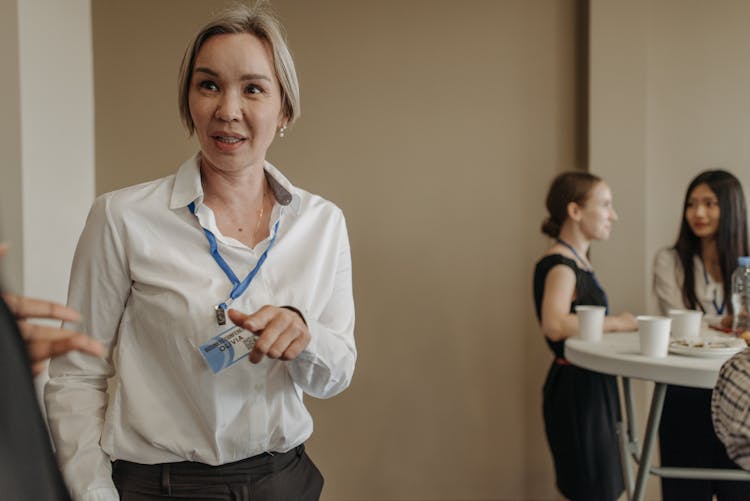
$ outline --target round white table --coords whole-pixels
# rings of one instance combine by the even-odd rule
[[[709,389],[714,387],[721,367],[729,356],[719,357],[697,357],[670,355],[661,359],[648,357],[641,355],[637,332],[627,332],[623,333],[609,333],[604,335],[602,342],[588,342],[573,337],[566,341],[565,355],[567,359],[575,365],[602,373],[663,383]]]
[[[649,473],[670,478],[693,478],[727,480],[750,480],[750,473],[740,470],[730,470],[666,467],[651,467],[651,460],[668,384],[710,389],[714,387],[721,366],[731,355],[716,357],[694,357],[669,354],[666,358],[652,358],[641,355],[637,332],[605,334],[601,342],[584,341],[577,338],[567,339],[565,346],[565,357],[574,365],[597,372],[621,377],[626,409],[625,422],[618,423],[617,428],[628,499],[641,501],[645,494],[645,484]],[[630,377],[655,382],[642,451],[640,451],[635,424],[630,386]],[[629,458],[632,454],[637,466],[637,477],[633,483],[633,474]],[[716,335],[705,330],[704,335]]]

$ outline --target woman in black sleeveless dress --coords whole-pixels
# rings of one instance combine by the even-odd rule
[[[536,265],[534,276],[534,291],[536,310],[545,338],[554,356],[543,390],[543,408],[546,434],[554,461],[558,490],[571,501],[615,501],[624,490],[620,458],[615,426],[620,417],[620,411],[615,378],[571,365],[564,357],[564,344],[566,339],[577,334],[578,324],[574,309],[576,305],[599,305],[608,307],[603,330],[608,331],[636,330],[637,326],[633,316],[626,312],[613,316],[609,316],[607,296],[595,277],[587,257],[591,241],[608,239],[612,223],[617,217],[612,206],[610,189],[600,178],[584,172],[567,172],[553,179],[547,198],[549,216],[542,226],[542,231],[557,240]]]

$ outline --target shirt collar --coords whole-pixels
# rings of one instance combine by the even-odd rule
[[[181,165],[176,174],[169,208],[173,210],[188,206],[192,202],[196,202],[196,205],[201,205],[203,198],[203,192],[200,177],[200,154],[199,152]],[[300,206],[300,196],[296,187],[274,166],[266,160],[264,167],[267,180],[276,200],[280,205],[288,207],[296,213]]]

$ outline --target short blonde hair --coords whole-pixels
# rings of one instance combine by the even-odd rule
[[[182,122],[191,135],[195,132],[195,126],[191,116],[189,105],[189,93],[196,56],[204,43],[214,35],[225,34],[250,33],[267,43],[272,53],[275,72],[281,88],[282,111],[289,125],[298,119],[301,113],[299,85],[294,63],[286,42],[281,24],[264,1],[259,1],[252,5],[237,4],[221,12],[204,26],[192,39],[185,52],[180,67],[178,101],[179,111]]]

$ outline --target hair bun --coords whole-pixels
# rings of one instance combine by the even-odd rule
[[[554,221],[549,217],[543,221],[541,228],[542,233],[554,238],[558,237],[561,230],[561,225],[555,221]]]

